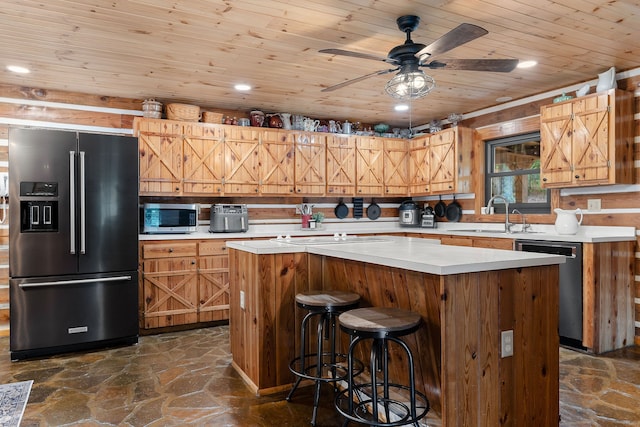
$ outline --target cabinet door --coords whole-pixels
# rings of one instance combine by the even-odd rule
[[[431,192],[436,194],[441,193],[451,193],[457,191],[455,186],[457,170],[456,159],[456,130],[454,128],[441,131],[430,136],[429,141],[430,165],[430,182]]]
[[[229,271],[228,256],[226,254],[214,256],[205,256],[199,258],[199,272],[198,276],[199,284],[198,321],[203,322],[223,320],[229,320]]]
[[[139,140],[139,170],[140,178],[139,189],[140,195],[179,195],[182,191],[182,175],[183,159],[182,144],[183,126],[182,122],[154,119],[135,119],[134,128]]]
[[[295,134],[295,173],[296,193],[300,195],[324,195],[326,191],[326,137],[312,132],[300,132]]]
[[[225,156],[224,194],[239,194],[254,195],[258,194],[259,188],[259,150],[260,128],[236,126],[224,126]]]
[[[615,148],[614,144],[615,138],[614,131],[615,127],[610,124],[610,109],[611,101],[610,96],[607,92],[579,98],[572,102],[573,110],[572,150],[573,176],[576,182],[585,185],[607,184],[610,180],[612,167],[609,161]]]
[[[429,162],[430,164],[429,141],[429,137],[425,136],[410,140],[409,141],[409,180],[410,184],[409,188],[409,192],[411,196],[427,195],[430,191],[429,185],[430,173]]]
[[[269,195],[289,195],[294,193],[294,177],[295,164],[294,159],[294,144],[295,138],[293,133],[289,131],[270,129],[266,129],[262,131],[260,139],[260,153],[259,157],[261,162],[260,171],[260,194]]]
[[[572,163],[572,103],[568,102],[555,104],[541,107],[541,163],[540,172],[543,188],[560,187],[570,185],[573,180]]]
[[[142,265],[143,277],[143,306],[144,328],[152,328],[188,324],[197,322],[198,314],[198,285],[196,257],[186,257],[184,258],[163,258],[144,260]]]
[[[408,143],[406,140],[394,139],[383,139],[384,153],[383,161],[384,191],[386,196],[399,196],[406,197],[409,193],[409,175],[408,171],[409,161]]]
[[[223,192],[224,162],[224,143],[222,126],[199,124],[185,124],[185,133],[183,141],[184,166],[183,175],[183,195],[219,195]]]
[[[355,160],[356,156],[355,145],[355,139],[344,135],[336,135],[327,137],[326,156],[327,194],[332,195],[354,195],[356,187],[356,169]]]
[[[375,137],[356,137],[356,193],[358,196],[367,195],[373,195],[378,196],[383,194],[384,180],[383,174],[384,166],[384,153],[383,140]]]

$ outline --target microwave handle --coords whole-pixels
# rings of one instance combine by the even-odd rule
[[[243,217],[241,217],[241,230],[245,230],[245,218]]]
[[[228,222],[228,217],[225,216],[224,219],[224,229],[225,231],[229,229]]]

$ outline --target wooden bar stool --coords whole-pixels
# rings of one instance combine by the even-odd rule
[[[358,307],[360,299],[358,294],[340,291],[312,291],[295,295],[295,299],[298,306],[308,311],[301,323],[300,355],[291,361],[289,369],[297,377],[293,387],[286,398],[289,402],[303,378],[315,381],[314,407],[311,422],[315,427],[320,391],[321,382],[334,382],[334,391],[337,392],[336,382],[345,380],[347,376],[347,370],[345,363],[347,358],[346,354],[336,353],[336,319],[339,314]],[[317,318],[317,340],[315,353],[306,353],[308,335],[306,331],[312,318]],[[363,370],[362,362],[354,361],[351,375],[356,375]],[[330,349],[326,351],[324,347],[324,340],[329,340]]]
[[[345,418],[344,426],[353,421],[373,426],[397,426],[411,424],[418,426],[418,421],[426,415],[429,409],[429,402],[425,395],[415,389],[415,381],[413,355],[409,347],[399,338],[419,330],[422,320],[420,315],[410,311],[394,308],[381,308],[372,307],[350,310],[339,315],[340,328],[352,337],[347,356],[348,369],[347,388],[337,395],[335,403],[337,409]],[[389,382],[389,342],[397,343],[406,354],[408,361],[409,385]],[[354,350],[359,343],[372,338],[369,369],[371,376],[370,382],[355,384],[352,363],[354,359]],[[378,379],[377,372],[381,372],[382,380]],[[405,400],[408,390],[408,402]]]

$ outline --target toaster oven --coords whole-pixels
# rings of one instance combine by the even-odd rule
[[[211,206],[210,215],[210,232],[214,233],[223,232],[246,232],[248,229],[248,210],[246,204],[215,204]]]

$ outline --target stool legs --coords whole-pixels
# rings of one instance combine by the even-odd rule
[[[365,338],[361,337],[355,337],[350,344],[347,357],[348,369],[347,389],[339,394],[336,399],[336,406],[338,410],[345,418],[343,427],[347,426],[351,420],[374,426],[397,426],[411,424],[418,427],[418,420],[424,416],[430,407],[425,395],[415,390],[415,376],[413,354],[405,342],[394,337],[373,338],[371,350],[369,367],[371,375],[371,379],[369,384],[354,385],[353,370],[354,350],[357,344]],[[389,383],[389,341],[395,342],[403,349],[407,356],[409,368],[409,386]],[[409,405],[390,398],[390,387],[404,389],[409,391]],[[424,406],[421,407],[422,411],[418,417],[416,397],[419,397]],[[391,407],[399,408],[403,413],[392,413]],[[382,371],[382,382],[379,382],[376,373]],[[347,399],[345,411],[341,402],[346,395]],[[363,389],[370,388],[370,396],[366,396]],[[367,419],[367,410],[371,411],[371,420]],[[398,417],[397,421],[391,421],[392,416]],[[382,418],[380,413],[383,409]]]

